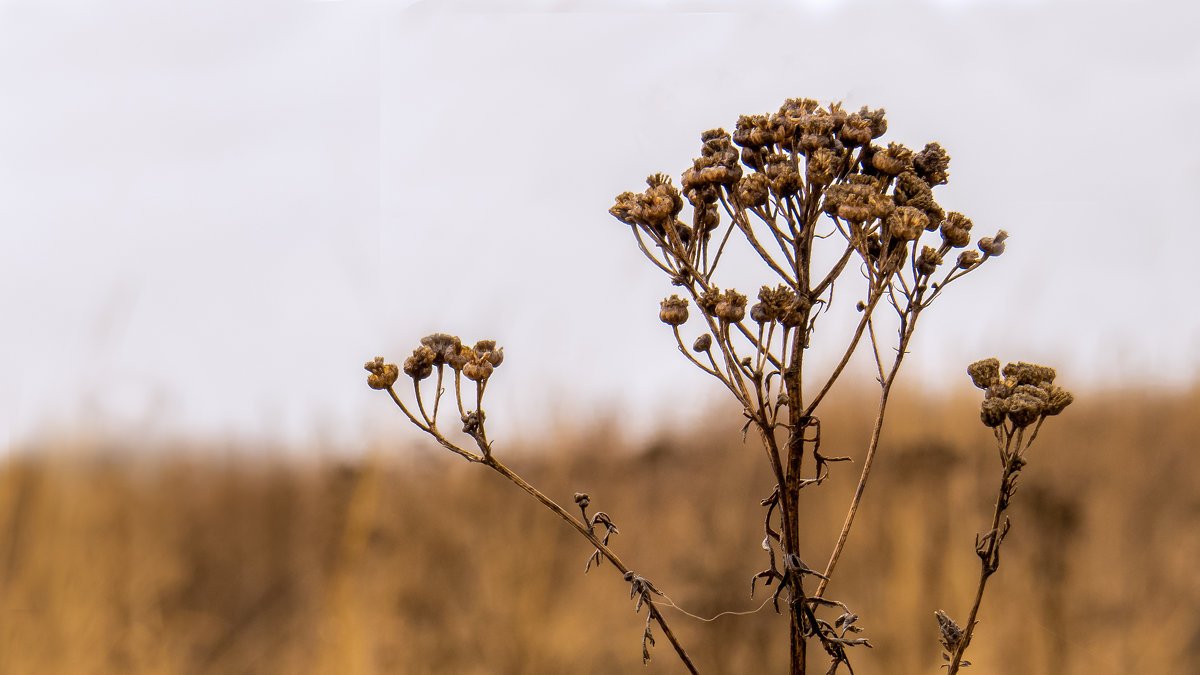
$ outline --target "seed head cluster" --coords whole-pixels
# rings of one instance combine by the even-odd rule
[[[363,365],[369,373],[368,385],[374,389],[386,389],[394,385],[401,371],[415,382],[419,382],[429,377],[436,370],[447,366],[473,381],[485,381],[504,360],[503,348],[497,348],[495,340],[480,340],[472,347],[463,344],[458,337],[442,333],[435,333],[422,338],[419,344],[405,360],[402,367],[387,363],[379,356]]]
[[[1015,429],[1026,427],[1045,417],[1059,414],[1074,400],[1074,396],[1068,391],[1052,383],[1056,375],[1054,368],[1021,362],[1008,364],[1001,371],[998,359],[990,358],[970,364],[967,370],[975,386],[986,392],[981,408],[981,420],[988,427],[997,427],[1009,420]]]

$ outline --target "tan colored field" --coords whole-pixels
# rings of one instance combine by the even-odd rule
[[[683,673],[664,639],[643,669],[639,644],[644,615],[635,617],[627,586],[608,565],[585,575],[586,543],[500,478],[426,443],[409,452],[383,450],[361,465],[248,462],[230,448],[159,452],[166,459],[137,461],[85,446],[37,449],[0,466],[0,674],[171,673]],[[1023,474],[999,574],[990,582],[969,673],[1200,673],[1200,391],[1176,395],[1079,393],[1078,402],[1046,427]],[[940,661],[934,610],[965,616],[978,572],[972,539],[989,515],[999,464],[971,398],[950,402],[907,400],[895,404],[872,483],[830,596],[850,604],[876,648],[854,654],[858,673],[937,673]],[[750,577],[765,566],[759,500],[770,491],[761,452],[752,439],[742,447],[736,411],[726,414],[727,428],[704,427],[633,447],[604,423],[541,441],[508,462],[562,503],[581,489],[622,528],[612,542],[619,555],[683,607],[701,615],[757,607],[748,597]],[[669,610],[669,618],[703,673],[783,672],[786,656],[786,620],[769,609],[701,624]],[[829,484],[809,493],[810,566],[822,564],[835,536],[857,468],[840,465]],[[831,401],[823,420],[832,453],[862,454],[871,399]]]

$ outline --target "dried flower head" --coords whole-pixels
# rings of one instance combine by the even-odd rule
[[[1049,398],[1044,411],[1045,416],[1051,416],[1059,414],[1069,405],[1074,401],[1074,397],[1072,393],[1056,385],[1047,385],[1046,390]]]
[[[709,333],[704,333],[695,340],[692,346],[692,350],[698,353],[707,351],[711,348],[712,342],[712,337]]]
[[[901,144],[892,142],[884,152],[873,154],[872,163],[875,168],[888,175],[898,175],[912,167],[913,157],[912,151]]]
[[[958,268],[966,270],[970,268],[979,262],[980,258],[979,251],[971,250],[961,252],[958,258],[957,263]]]
[[[950,157],[938,143],[927,143],[923,150],[917,153],[913,158],[913,167],[916,173],[930,185],[942,185],[948,182],[948,169]]]
[[[903,206],[897,208],[887,220],[888,231],[892,237],[901,241],[909,241],[917,239],[925,228],[929,221],[927,216],[923,212],[916,208],[908,206]]]
[[[917,269],[920,274],[928,276],[933,274],[938,266],[942,264],[942,257],[937,250],[930,246],[924,246],[916,262]]]
[[[398,378],[399,373],[399,369],[395,364],[385,363],[383,357],[375,357],[373,361],[369,361],[364,364],[364,368],[371,374],[368,377],[368,384],[371,388],[380,390],[390,388]]]
[[[464,366],[462,370],[462,374],[469,379],[473,381],[479,381],[486,380],[493,373],[494,367],[487,353],[476,353]]]
[[[769,201],[771,183],[767,176],[761,173],[752,173],[742,177],[737,185],[736,192],[737,198],[742,206],[751,207],[764,205]]]
[[[660,306],[660,313],[659,317],[662,322],[673,326],[677,326],[686,322],[688,318],[688,304],[687,300],[676,295],[673,295],[661,301]]]
[[[979,249],[985,254],[989,256],[999,256],[1005,251],[1005,241],[1009,235],[1005,230],[1001,230],[993,237],[985,237],[980,239],[978,243]]]
[[[495,340],[491,339],[477,341],[473,349],[475,355],[486,359],[494,367],[500,366],[504,358],[503,348],[497,348]]]
[[[991,386],[1000,382],[1000,367],[999,360],[995,358],[988,358],[973,363],[968,366],[967,372],[971,377],[974,385],[981,389],[986,389]]]
[[[439,366],[449,362],[449,360],[457,354],[461,345],[461,341],[458,337],[442,333],[434,333],[421,339],[421,344],[431,349],[434,354],[433,366]]]
[[[403,365],[403,372],[417,382],[431,376],[436,356],[433,349],[424,345],[420,345],[414,350],[412,355],[406,359]]]
[[[961,248],[970,243],[970,231],[973,225],[972,221],[961,213],[951,211],[941,223],[941,234],[944,242],[955,248]]]
[[[714,315],[724,321],[732,323],[740,321],[744,318],[746,310],[747,298],[745,295],[739,293],[732,289],[728,289],[719,299],[714,310]]]

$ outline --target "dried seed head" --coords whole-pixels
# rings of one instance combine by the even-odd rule
[[[940,641],[944,649],[948,652],[952,654],[956,652],[964,635],[963,631],[954,620],[941,610],[936,610],[935,615],[939,623]]]
[[[948,169],[950,157],[938,143],[928,143],[923,150],[913,157],[913,166],[916,173],[930,185],[942,185],[948,182]]]
[[[707,315],[712,316],[715,312],[717,304],[721,298],[721,291],[717,287],[713,286],[700,295],[696,300],[698,307]]]
[[[1006,364],[1003,371],[1004,376],[1012,380],[1018,385],[1037,385],[1043,382],[1052,383],[1056,375],[1054,368],[1023,362]]]
[[[892,237],[901,241],[910,241],[918,238],[929,222],[928,218],[923,212],[916,208],[908,206],[903,206],[897,208],[887,220],[888,231]]]
[[[824,185],[831,183],[840,165],[839,155],[829,148],[821,148],[809,154],[807,164],[806,176],[809,184]]]
[[[742,177],[737,186],[736,193],[739,203],[745,207],[763,206],[769,200],[770,180],[763,173],[752,173]]]
[[[999,256],[1005,251],[1005,241],[1009,235],[1005,230],[1001,230],[993,237],[985,237],[980,239],[978,243],[979,249],[985,254],[989,256]]]
[[[929,246],[924,246],[916,262],[917,269],[919,273],[927,276],[933,274],[938,266],[942,263],[942,256],[938,254],[937,250]]]
[[[961,253],[958,258],[957,265],[960,269],[968,269],[978,263],[980,259],[979,252],[972,250],[968,250]]]
[[[495,340],[489,339],[479,341],[475,344],[474,349],[475,354],[487,359],[493,367],[498,367],[504,360],[503,348],[497,348]]]
[[[688,304],[687,300],[676,295],[673,295],[665,299],[660,303],[660,320],[664,323],[675,326],[681,325],[687,321],[688,317]]]
[[[399,373],[399,369],[395,364],[385,363],[383,357],[375,357],[374,361],[369,361],[364,364],[364,368],[371,374],[368,377],[368,385],[373,389],[386,389],[392,386],[398,378]]]
[[[1075,400],[1072,393],[1055,385],[1048,385],[1046,390],[1049,396],[1049,400],[1043,412],[1048,416],[1057,415]]]
[[[739,146],[760,149],[774,143],[774,133],[771,129],[767,115],[744,115],[739,117],[732,135],[732,141]]]
[[[779,197],[785,197],[796,193],[802,184],[802,180],[792,157],[783,153],[776,153],[766,156],[766,174],[770,181],[772,191]]]
[[[999,426],[1004,422],[1008,413],[1008,404],[1007,399],[995,398],[985,398],[981,404],[981,420],[985,426],[992,428]]]
[[[412,356],[408,357],[403,364],[403,370],[405,374],[417,381],[419,381],[429,377],[432,372],[435,359],[435,354],[433,350],[425,345],[421,345],[414,349]]]
[[[747,300],[746,296],[737,292],[733,289],[729,289],[721,296],[716,305],[714,312],[715,316],[727,322],[734,323],[742,320],[745,316]]]
[[[1036,421],[1042,415],[1045,405],[1041,399],[1027,393],[1015,392],[1006,400],[1008,405],[1008,416],[1016,428],[1026,427]]]
[[[463,368],[462,372],[464,376],[473,381],[482,381],[487,379],[492,374],[494,367],[487,354],[482,354],[476,353]]]
[[[776,318],[769,307],[763,301],[755,304],[751,307],[750,314],[752,320],[759,324],[772,322]]]
[[[966,370],[971,377],[974,385],[981,389],[986,389],[990,386],[1000,382],[1000,365],[998,359],[994,358],[990,358],[971,363]]]
[[[951,211],[941,223],[941,232],[943,241],[953,247],[961,248],[970,243],[970,231],[973,225],[972,221],[961,213]]]
[[[588,493],[578,492],[574,494],[574,500],[577,505],[583,509],[586,509],[590,504],[590,499]]]
[[[456,371],[461,371],[470,360],[474,358],[475,354],[473,349],[467,345],[460,345],[456,353],[447,357],[447,364]]]
[[[438,366],[447,363],[449,359],[457,353],[461,344],[460,338],[443,333],[434,333],[421,339],[421,344],[431,349],[434,354],[433,366]]]
[[[712,335],[706,333],[699,336],[694,342],[692,346],[692,350],[698,353],[707,351],[711,348],[712,342]]]
[[[870,121],[871,125],[873,139],[877,139],[886,133],[888,127],[886,119],[886,113],[885,109],[881,108],[871,111],[864,105],[858,113],[861,117]]]
[[[847,146],[852,148],[868,144],[873,138],[872,122],[860,112],[849,115],[839,132],[839,137]]]
[[[899,143],[890,143],[887,149],[881,153],[875,153],[872,157],[872,163],[875,168],[888,175],[898,175],[912,167],[913,157],[912,151]]]

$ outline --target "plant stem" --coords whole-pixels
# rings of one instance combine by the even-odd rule
[[[1006,462],[995,506],[990,530],[987,536],[987,549],[979,554],[981,561],[981,572],[976,594],[963,634],[950,662],[947,675],[954,675],[958,672],[964,654],[970,643],[987,581],[996,570],[999,564],[998,551],[1002,537],[1000,530],[1000,522],[1007,505],[1005,492],[1014,475],[1020,470],[1019,448],[1010,453]]]
[[[576,518],[555,502],[508,468],[493,456],[487,455],[481,462],[491,468],[534,498],[571,526],[584,537],[623,574],[630,572],[629,568],[605,545],[591,531],[586,524]],[[648,607],[651,616],[658,624],[689,672],[695,675],[698,671],[683,647],[674,634],[651,597],[644,595],[643,600]]]

